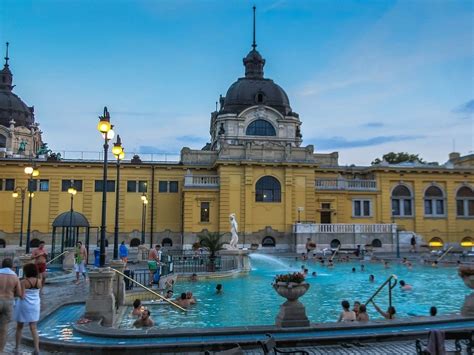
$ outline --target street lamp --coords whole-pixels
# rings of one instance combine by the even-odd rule
[[[78,193],[77,192],[76,188],[72,185],[68,188],[67,192],[71,195],[70,200],[71,198],[70,209],[69,227],[67,231],[66,241],[66,245],[70,247],[74,246],[75,244],[76,243],[71,243],[71,239],[73,239],[72,225],[73,209],[74,196]]]
[[[145,193],[143,193],[141,197],[142,203],[142,227],[141,244],[145,244],[145,238],[146,220],[146,207],[148,203],[147,197]]]
[[[31,225],[32,202],[32,198],[34,197],[34,188],[33,190],[34,177],[40,176],[39,175],[39,171],[36,167],[32,166],[27,166],[24,170],[25,174],[29,175],[28,182],[28,187],[27,185],[29,203],[28,210],[27,230],[26,245],[26,254],[29,254],[30,250]]]
[[[21,211],[20,230],[20,239],[19,246],[22,247],[23,239],[23,231],[24,211],[24,205],[27,187],[23,188],[17,187],[12,194],[12,198],[16,198],[20,197],[21,199]]]
[[[99,264],[101,268],[105,265],[106,253],[105,249],[106,231],[106,211],[107,201],[106,203],[107,195],[107,174],[108,152],[109,147],[108,142],[112,139],[114,135],[113,128],[110,122],[110,115],[106,107],[104,107],[104,112],[102,116],[99,116],[99,122],[97,126],[98,131],[100,132],[104,140],[103,148],[104,150],[103,176],[102,193],[102,200],[101,223],[100,246],[100,260]]]
[[[116,260],[118,259],[118,245],[119,223],[119,204],[120,182],[120,162],[125,156],[124,150],[122,146],[120,137],[121,136],[117,135],[117,139],[112,149],[112,152],[116,158],[116,176],[117,174],[116,183],[116,189],[115,212],[115,217],[114,236],[114,240],[113,259]]]

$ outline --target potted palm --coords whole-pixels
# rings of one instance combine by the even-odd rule
[[[309,320],[306,315],[305,307],[298,299],[306,293],[310,286],[305,280],[303,273],[288,273],[290,274],[277,275],[273,284],[273,289],[280,295],[288,300],[280,306],[280,311],[276,318],[276,325],[283,327],[302,327],[310,325]]]
[[[217,252],[223,249],[224,242],[221,241],[222,235],[218,233],[212,232],[214,233],[206,232],[198,236],[200,245],[205,249],[209,251],[209,258],[208,271],[214,272],[216,268],[216,256]]]

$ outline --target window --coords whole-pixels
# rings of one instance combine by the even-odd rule
[[[406,186],[402,185],[397,185],[392,192],[392,216],[412,216],[412,195],[410,190]]]
[[[173,243],[171,239],[169,238],[164,238],[162,241],[161,245],[164,247],[172,247],[173,245]]]
[[[337,239],[333,239],[330,244],[330,247],[333,249],[338,248],[341,244],[339,240]]]
[[[13,191],[15,188],[15,179],[0,179],[0,191],[4,190],[5,191]]]
[[[262,247],[275,247],[276,245],[275,239],[273,237],[269,236],[268,236],[264,238],[263,237],[262,243]]]
[[[95,180],[95,192],[103,192],[103,180]],[[107,180],[107,192],[115,192],[115,180]]]
[[[440,216],[445,216],[444,205],[444,195],[442,191],[439,187],[435,186],[431,186],[425,191],[424,200],[424,204],[425,216],[433,217]]]
[[[170,192],[171,193],[177,193],[178,191],[178,181],[159,181],[159,192],[162,193]]]
[[[264,101],[265,96],[263,92],[258,92],[255,98],[256,103],[260,104],[265,102]]]
[[[127,181],[127,192],[133,192],[146,193],[147,191],[147,181]]]
[[[331,208],[331,204],[329,203],[322,203],[321,205],[321,209],[328,210],[332,209]]]
[[[456,195],[457,217],[466,217],[470,218],[474,217],[474,192],[471,188],[467,186],[462,186],[458,191]]]
[[[61,189],[62,192],[67,192],[69,188],[69,187],[73,186],[76,190],[76,191],[81,192],[83,188],[83,181],[81,180],[67,179],[69,180],[62,180]]]
[[[257,181],[256,186],[256,202],[281,202],[281,189],[279,181],[275,178],[271,176],[264,176]]]
[[[429,247],[434,248],[442,248],[444,244],[443,240],[441,238],[435,237],[431,239],[430,240],[428,243]]]
[[[371,215],[371,200],[366,200],[360,199],[362,200],[357,199],[359,200],[353,200],[353,217],[370,217]]]
[[[210,203],[208,202],[201,202],[200,211],[200,216],[201,214],[200,221],[203,222],[209,222],[210,214]]]
[[[276,136],[276,132],[275,129],[272,124],[265,120],[261,119],[258,119],[250,123],[246,130],[246,135],[259,136]]]
[[[0,134],[0,148],[5,148],[6,146],[6,137],[4,135]]]
[[[40,179],[42,180],[39,180],[39,191],[49,191],[49,180],[44,179]]]

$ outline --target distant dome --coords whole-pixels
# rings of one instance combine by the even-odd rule
[[[21,126],[29,128],[34,121],[34,108],[26,105],[17,95],[12,92],[13,86],[13,76],[10,70],[8,62],[9,61],[8,52],[8,42],[7,45],[7,50],[4,67],[0,72],[0,125],[8,127],[12,118],[15,122],[15,126]]]

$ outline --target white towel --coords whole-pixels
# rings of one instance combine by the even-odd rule
[[[12,269],[8,268],[0,268],[0,274],[13,275],[17,276],[16,275],[16,274]]]

